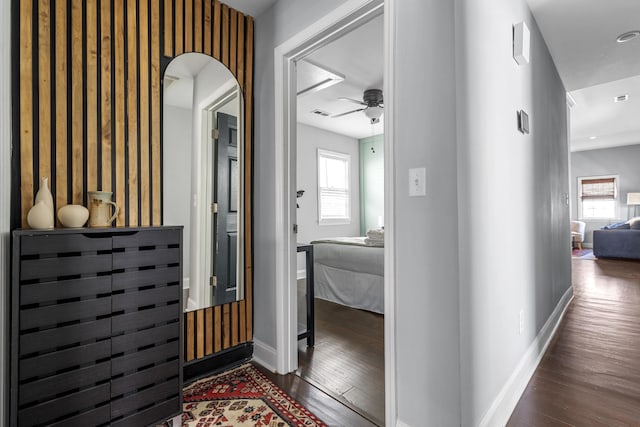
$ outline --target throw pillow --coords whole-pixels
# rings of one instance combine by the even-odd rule
[[[640,230],[640,217],[634,217],[636,218],[632,218],[629,222],[630,228],[634,230]]]

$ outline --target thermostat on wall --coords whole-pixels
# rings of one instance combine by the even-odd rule
[[[513,26],[513,56],[516,62],[520,65],[528,64],[530,55],[530,32],[525,22],[519,22]]]

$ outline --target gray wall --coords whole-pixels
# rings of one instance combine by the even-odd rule
[[[8,310],[5,309],[8,296],[9,280],[9,263],[10,257],[9,246],[10,212],[11,134],[11,57],[10,53],[11,15],[11,2],[3,0],[0,4],[0,307],[2,307],[0,318],[0,424],[4,424],[5,418],[5,385],[7,381],[5,366],[5,358],[8,350],[6,346],[7,341],[5,328],[7,324]]]
[[[393,146],[395,158],[394,199],[396,217],[392,225],[388,216],[384,222],[394,230],[396,281],[396,305],[397,385],[398,419],[410,426],[460,426],[458,266],[456,131],[455,112],[454,1],[413,1],[397,0],[395,22],[396,35],[394,65],[395,112],[393,127],[395,131]],[[408,197],[408,169],[416,167],[426,167],[426,197]],[[386,116],[385,127],[390,124]]]
[[[359,202],[360,198],[359,181],[359,161],[358,140],[303,124],[297,124],[297,169],[296,173],[297,189],[305,190],[304,196],[296,200],[300,206],[297,210],[297,222],[299,226],[297,241],[306,243],[321,238],[347,236],[358,236],[360,231],[360,209]],[[351,224],[335,225],[318,225],[318,183],[317,152],[318,148],[325,149],[350,155]]]
[[[585,245],[591,246],[593,241],[593,230],[598,229],[603,226],[612,223],[626,221],[634,212],[633,207],[629,209],[626,202],[628,192],[640,192],[640,167],[638,167],[638,159],[640,159],[640,144],[613,148],[573,152],[571,152],[571,198],[572,202],[571,211],[571,219],[578,219],[578,178],[588,176],[611,175],[619,175],[618,191],[619,197],[619,204],[618,208],[619,218],[608,221],[586,221]]]
[[[568,193],[568,161],[565,90],[535,22],[524,0],[456,0],[456,16],[458,159],[458,199],[460,251],[460,314],[462,425],[473,426],[479,423],[571,283],[570,263],[569,212],[564,196]],[[531,63],[519,67],[512,58],[512,24],[525,21],[531,32]],[[523,136],[516,129],[516,112],[519,108],[529,112],[531,133]],[[524,312],[524,332],[519,334],[519,310]]]
[[[255,27],[254,106],[255,111],[254,132],[254,224],[254,256],[253,261],[254,281],[254,337],[271,347],[276,348],[275,305],[275,189],[273,185],[275,178],[274,164],[275,160],[274,95],[274,48],[343,3],[343,0],[306,1],[294,0],[279,0],[275,5],[256,19]]]

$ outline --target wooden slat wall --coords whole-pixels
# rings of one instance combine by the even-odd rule
[[[245,300],[188,314],[185,323],[185,361],[191,361],[252,340],[252,230],[251,226],[252,126],[253,19],[214,0],[21,0],[19,4],[19,56],[13,67],[21,83],[14,91],[14,104],[19,110],[19,120],[15,127],[15,139],[20,143],[18,169],[12,173],[21,182],[13,197],[21,216],[11,222],[16,226],[26,227],[26,216],[33,203],[42,176],[48,176],[56,209],[71,203],[87,205],[87,191],[97,190],[112,191],[114,200],[122,209],[116,220],[117,226],[158,225],[162,224],[161,121],[162,67],[172,58],[186,52],[202,52],[222,61],[236,77],[244,94],[245,116],[245,267]]]
[[[251,220],[252,120],[253,24],[253,19],[240,13],[217,1],[181,0],[170,1],[166,0],[164,4],[164,28],[174,29],[173,33],[164,35],[163,55],[167,58],[172,58],[186,52],[201,52],[220,60],[229,68],[238,81],[243,91],[245,103],[245,202],[245,262],[245,300],[211,308],[187,313],[185,321],[185,362],[196,360],[252,340],[252,297]]]

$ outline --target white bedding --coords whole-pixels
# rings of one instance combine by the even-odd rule
[[[319,298],[356,308],[380,313],[384,312],[384,248],[364,244],[364,237],[359,238],[341,238],[311,242],[314,248],[314,262],[315,296]]]

